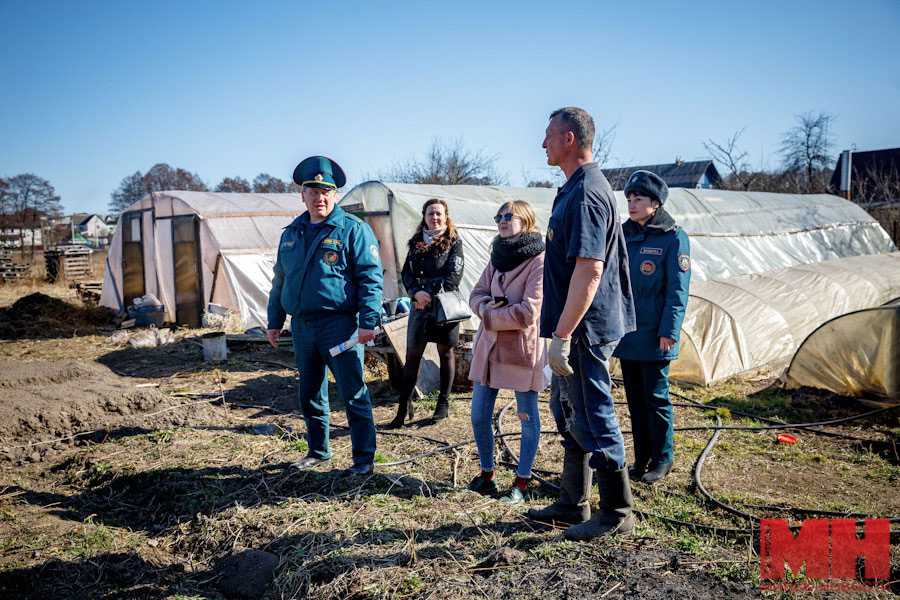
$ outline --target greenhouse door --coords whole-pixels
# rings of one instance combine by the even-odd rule
[[[200,257],[198,242],[198,231],[199,221],[193,216],[175,217],[172,221],[173,243],[173,253],[175,278],[176,323],[195,328],[200,327],[202,308]]]
[[[123,280],[123,300],[125,307],[130,306],[135,298],[139,298],[145,294],[143,247],[142,240],[142,212],[124,213],[122,220],[123,234],[122,264]]]

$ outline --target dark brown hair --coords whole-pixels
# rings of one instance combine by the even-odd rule
[[[450,219],[448,205],[444,200],[436,198],[431,198],[425,202],[422,208],[422,218],[416,230],[415,234],[420,234],[427,228],[427,224],[425,222],[425,215],[429,206],[433,204],[440,204],[444,207],[447,218],[447,226],[446,236],[450,241],[454,241],[459,238],[458,231]]]

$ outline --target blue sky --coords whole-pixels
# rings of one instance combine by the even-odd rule
[[[56,2],[0,0],[0,177],[29,171],[52,181],[67,211],[105,212],[110,194],[124,176],[162,161],[197,173],[212,187],[227,175],[250,178],[263,171],[288,180],[295,163],[312,153],[330,155],[343,166],[352,184],[425,150],[433,137],[460,138],[470,147],[502,155],[499,164],[514,185],[552,175],[540,146],[549,111],[568,104],[591,111],[600,130],[618,121],[613,153],[622,165],[704,158],[703,139],[722,140],[746,125],[742,143],[757,165],[776,166],[779,136],[793,125],[795,114],[813,110],[835,114],[836,151],[854,144],[861,150],[900,146],[900,3],[896,0],[849,2],[496,2],[129,2]]]

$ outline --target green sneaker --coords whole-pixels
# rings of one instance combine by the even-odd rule
[[[525,493],[522,489],[515,485],[513,485],[508,493],[499,498],[499,501],[504,503],[516,505],[520,504],[524,501]]]
[[[467,487],[467,489],[489,497],[496,497],[499,491],[494,480],[485,480],[480,475],[475,477]]]

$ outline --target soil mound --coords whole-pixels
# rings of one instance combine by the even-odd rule
[[[25,362],[0,361],[0,458],[38,460],[48,451],[63,449],[84,439],[62,440],[51,443],[34,444],[97,429],[104,430],[92,436],[102,438],[104,434],[121,428],[130,429],[137,428],[151,430],[173,426],[202,425],[216,421],[217,412],[208,403],[159,412],[190,400],[182,397],[172,398],[153,388],[137,388],[134,380],[118,376],[102,365],[69,361],[47,361]]]
[[[10,308],[0,311],[0,338],[9,339],[17,339],[23,337],[49,337],[60,331],[72,332],[77,329],[93,328],[110,323],[112,316],[110,309],[98,307],[77,306],[41,293],[35,293],[19,299]]]

